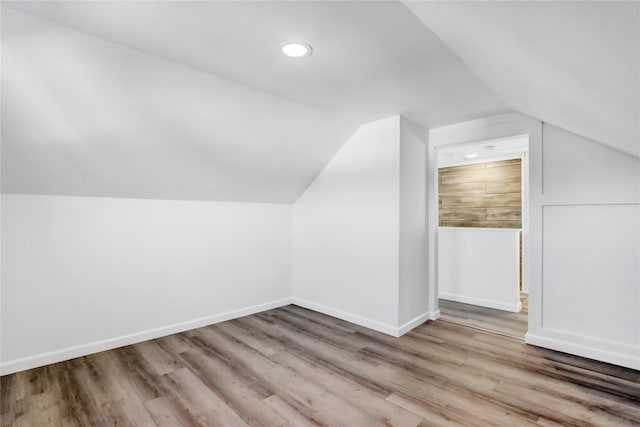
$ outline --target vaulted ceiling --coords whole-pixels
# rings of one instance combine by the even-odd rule
[[[290,203],[296,199],[359,125],[394,114],[402,114],[426,128],[517,110],[631,153],[637,140],[638,80],[637,35],[637,22],[630,16],[634,6],[585,9],[579,7],[494,4],[435,2],[255,2],[140,1],[136,2],[2,2],[2,192],[41,194]],[[294,39],[311,43],[315,52],[304,60],[285,58],[279,46]],[[597,26],[595,14],[604,16]]]
[[[3,192],[96,196],[275,202],[292,203],[360,124],[403,112],[426,127],[510,110],[478,77],[401,3],[392,2],[155,2],[3,2],[2,42]],[[304,40],[314,47],[313,55],[303,61],[281,55],[279,46],[290,40]]]
[[[549,123],[636,156],[640,156],[640,2],[636,1],[485,1],[419,2],[405,1],[406,5],[433,31],[464,60],[466,65],[514,109]]]

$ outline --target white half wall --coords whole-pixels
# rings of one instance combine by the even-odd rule
[[[290,303],[291,277],[292,209],[291,205],[242,203],[178,201],[2,194],[2,227],[1,372],[5,374],[194,328]]]
[[[294,303],[386,333],[398,336],[428,319],[426,289],[422,264],[425,260],[424,223],[424,188],[425,148],[416,131],[398,115],[362,126],[342,148],[296,203],[293,210],[294,226],[293,299]],[[406,196],[406,204],[400,201]]]
[[[439,227],[438,232],[438,274],[439,298],[519,313],[521,308],[519,284],[520,264],[519,234],[521,230],[512,229],[466,228],[456,227]]]

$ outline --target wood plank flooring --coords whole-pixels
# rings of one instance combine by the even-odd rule
[[[451,301],[440,299],[439,304],[441,315],[441,320],[475,328],[520,339],[524,339],[526,333],[528,329],[528,295],[522,292],[520,298],[522,305],[522,309],[519,313],[515,313]]]
[[[1,409],[3,426],[344,426],[463,426],[586,425],[611,426],[640,424],[640,372],[526,345],[522,341],[443,321],[428,322],[398,339],[295,306],[289,306],[191,331],[2,377]]]

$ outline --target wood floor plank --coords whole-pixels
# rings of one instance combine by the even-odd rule
[[[323,425],[319,421],[317,422],[305,416],[298,411],[286,401],[276,394],[275,394],[264,399],[263,402],[283,417],[288,420],[290,426],[295,427],[313,427]]]
[[[102,405],[104,411],[111,413],[112,425],[119,425],[126,426],[130,425],[151,426],[155,425],[149,413],[144,406],[144,402],[131,373],[120,361],[114,350],[86,357],[92,362],[97,374],[93,380],[95,389],[103,390]],[[58,365],[65,365],[69,362],[64,362]]]
[[[273,356],[273,360],[279,361],[281,366],[285,366],[299,376],[317,384],[325,389],[330,391],[337,396],[376,418],[384,424],[402,427],[415,427],[422,422],[422,418],[402,408],[389,403],[385,400],[381,400],[381,395],[358,384],[336,375],[331,375],[322,367],[298,357],[293,353],[285,351]]]
[[[182,406],[173,398],[169,396],[162,396],[145,402],[145,406],[151,415],[156,425],[159,427],[192,426],[196,426],[200,425],[198,418],[192,414]]]
[[[252,365],[256,370],[258,377],[272,388],[279,388],[281,392],[279,395],[311,419],[324,419],[329,425],[338,426],[368,425],[372,426],[385,425],[378,420],[350,403],[339,398],[329,390],[316,383],[298,375],[296,372],[281,366],[235,338],[224,334],[220,331],[208,330],[207,335],[207,344],[215,348],[219,351],[229,353],[246,365]]]
[[[152,340],[133,345],[134,348],[144,360],[143,364],[150,367],[153,375],[163,375],[174,371],[182,367],[182,366],[176,357],[166,350],[155,340]]]
[[[170,392],[171,397],[187,412],[193,415],[198,425],[207,426],[234,426],[243,427],[248,426],[236,412],[235,412],[197,377],[192,371],[186,368],[181,368],[173,372],[162,376]]]
[[[441,319],[450,322],[521,339],[523,339],[528,329],[528,298],[526,294],[522,294],[521,297],[523,308],[519,313],[515,313],[483,307],[440,299],[439,303],[441,314]]]
[[[448,321],[427,322],[399,339],[347,322],[292,305],[223,323],[2,377],[0,381],[1,426],[267,426],[345,426],[354,427],[387,426],[421,427],[432,426],[574,426],[640,426],[640,372],[524,344],[521,338],[503,332],[519,328],[517,317],[456,306],[454,315],[475,321],[470,327]],[[478,325],[494,325],[501,329],[496,334]]]
[[[550,418],[555,417],[557,421],[570,425],[582,425],[625,426],[637,425],[619,417],[619,414],[609,414],[598,407],[593,405],[585,405],[580,403],[554,396],[553,394],[542,392],[526,387],[519,385],[501,381],[498,385],[495,390],[500,393],[510,396],[517,395],[525,404],[530,406],[530,411],[541,413],[546,417]]]
[[[235,412],[248,424],[255,427],[262,426],[288,426],[288,421],[263,403],[263,395],[243,382],[241,377],[232,369],[217,359],[209,357],[204,353],[197,350],[192,350],[180,354],[183,361],[200,379],[203,383],[215,392]]]
[[[387,400],[416,414],[423,417],[426,421],[418,426],[449,426],[453,425],[474,427],[478,427],[482,426],[481,421],[460,413],[445,405],[439,404],[438,400],[421,399],[414,396],[406,395],[400,392],[396,392],[389,396]]]

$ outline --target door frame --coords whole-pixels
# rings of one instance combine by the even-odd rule
[[[535,230],[541,230],[539,222],[541,220],[536,209],[532,209],[532,198],[542,193],[541,174],[529,167],[531,159],[537,159],[542,141],[542,123],[519,113],[510,113],[432,129],[429,131],[427,181],[427,217],[428,275],[427,279],[429,299],[428,303],[429,311],[435,314],[435,319],[440,316],[438,300],[437,239],[439,218],[438,205],[438,170],[437,163],[438,149],[444,146],[467,145],[483,141],[510,138],[526,135],[529,141],[529,152],[523,158],[522,166],[523,182],[523,290],[527,289],[531,296],[532,290],[540,281],[536,259],[541,259],[531,255],[538,249]],[[529,323],[541,320],[541,307],[537,298],[533,302],[530,296]],[[540,295],[535,290],[533,295]]]

